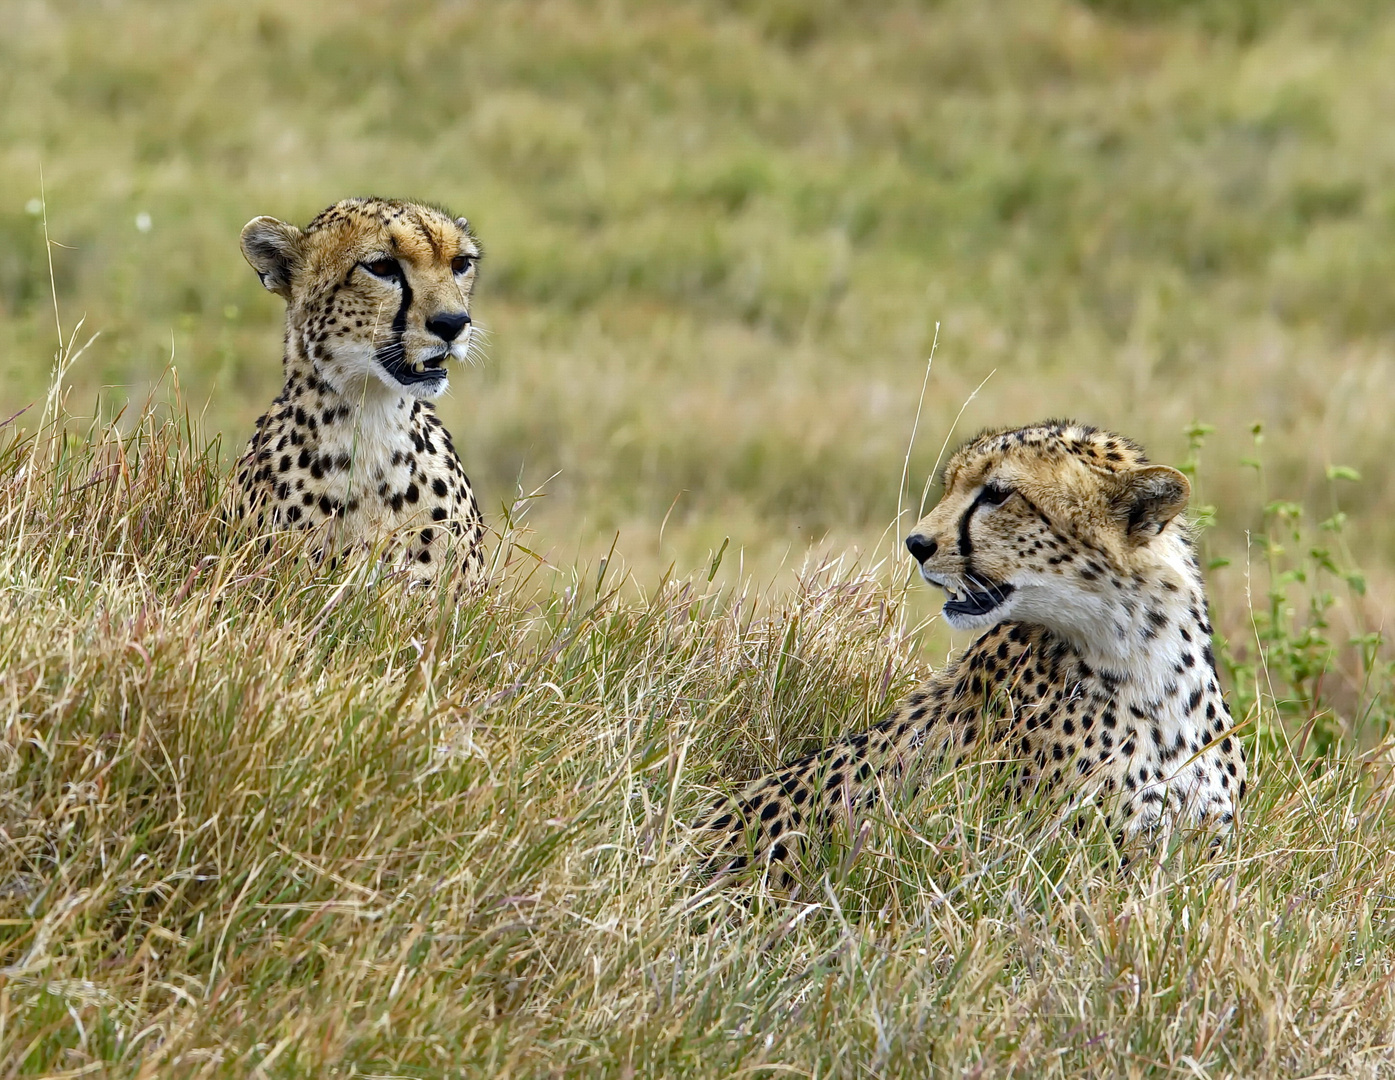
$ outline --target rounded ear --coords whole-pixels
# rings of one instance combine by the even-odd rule
[[[249,220],[241,232],[241,249],[248,262],[257,273],[264,287],[288,300],[291,298],[292,279],[300,258],[302,233],[294,226],[266,215]]]
[[[470,232],[470,226],[467,218],[462,216],[455,219],[455,223],[461,230],[467,234]]]
[[[1148,465],[1120,474],[1112,501],[1117,515],[1123,523],[1127,537],[1134,543],[1141,544],[1155,536],[1186,507],[1190,494],[1190,484],[1186,476],[1174,468],[1163,465]]]

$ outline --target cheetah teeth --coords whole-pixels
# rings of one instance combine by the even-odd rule
[[[420,360],[414,361],[413,368],[414,372],[419,374],[424,373],[425,369],[424,361]]]

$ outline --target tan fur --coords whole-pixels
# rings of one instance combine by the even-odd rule
[[[1213,835],[1229,831],[1246,785],[1246,762],[1216,675],[1203,581],[1187,527],[1179,517],[1190,491],[1185,475],[1149,462],[1139,446],[1120,436],[1069,422],[1050,422],[981,435],[956,452],[944,471],[944,496],[906,540],[927,581],[946,589],[945,619],[956,628],[984,630],[978,640],[873,729],[844,739],[751,784],[738,799],[720,804],[698,827],[714,850],[709,869],[739,869],[752,854],[782,888],[792,883],[788,867],[809,835],[822,835],[841,816],[906,783],[935,762],[961,759],[988,738],[998,754],[1017,763],[1012,793],[1061,788],[1067,808],[1098,802],[1123,840],[1173,823]]]
[[[447,433],[430,402],[447,388],[449,360],[467,358],[473,343],[468,306],[481,250],[464,219],[420,204],[370,198],[345,200],[320,213],[304,230],[269,217],[254,218],[242,231],[242,251],[266,287],[287,300],[283,390],[263,416],[236,470],[233,515],[245,528],[313,530],[322,551],[384,546],[419,579],[433,579],[452,547],[468,578],[481,573],[483,524],[475,495]]]

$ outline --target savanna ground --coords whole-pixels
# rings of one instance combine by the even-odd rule
[[[1395,575],[1395,127],[1395,12],[1376,2],[894,2],[490,3],[8,2],[0,5],[0,405],[23,412],[0,431],[0,1067],[6,1075],[255,1076],[620,1075],[1395,1076],[1395,821],[1389,812],[1390,651],[1381,637]],[[823,892],[789,907],[742,890],[697,896],[683,824],[711,793],[880,714],[952,645],[896,550],[943,446],[974,429],[1057,413],[1120,428],[1193,474],[1226,675],[1257,778],[1235,843],[1209,862],[1186,850],[1121,876],[1105,837],[1060,838],[1018,821],[972,768],[884,809],[856,855],[831,842]],[[280,307],[240,260],[236,230],[259,212],[300,222],[345,193],[433,198],[471,217],[489,250],[474,311],[492,333],[485,364],[456,372],[443,412],[501,536],[494,592],[459,605],[316,573],[292,558],[225,549],[211,519],[229,458],[279,384]]]

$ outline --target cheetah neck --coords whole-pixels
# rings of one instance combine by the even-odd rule
[[[1174,528],[1139,553],[1139,560],[1129,571],[1118,575],[1121,586],[1095,595],[1091,619],[1078,621],[1068,628],[1051,627],[1054,633],[1067,639],[1087,664],[1121,686],[1128,686],[1144,697],[1159,697],[1180,680],[1189,681],[1186,672],[1205,656],[1204,666],[1210,667],[1210,635],[1205,589],[1194,548],[1184,532]]]
[[[288,329],[284,361],[285,385],[281,396],[287,403],[305,409],[308,418],[301,435],[322,453],[347,456],[368,471],[390,462],[395,465],[413,451],[413,419],[431,408],[430,403],[411,398],[399,391],[394,391],[376,378],[362,375],[343,387],[327,377],[310,356],[305,342],[294,329]]]
[[[1148,561],[1121,578],[1123,586],[1100,600],[1098,618],[1089,624],[1091,632],[1070,631],[1041,625],[1043,646],[1054,640],[1074,653],[1081,663],[1076,685],[1111,701],[1122,717],[1148,723],[1169,744],[1204,742],[1219,719],[1229,719],[1216,670],[1205,590],[1195,552],[1188,538],[1180,530],[1150,550]]]

